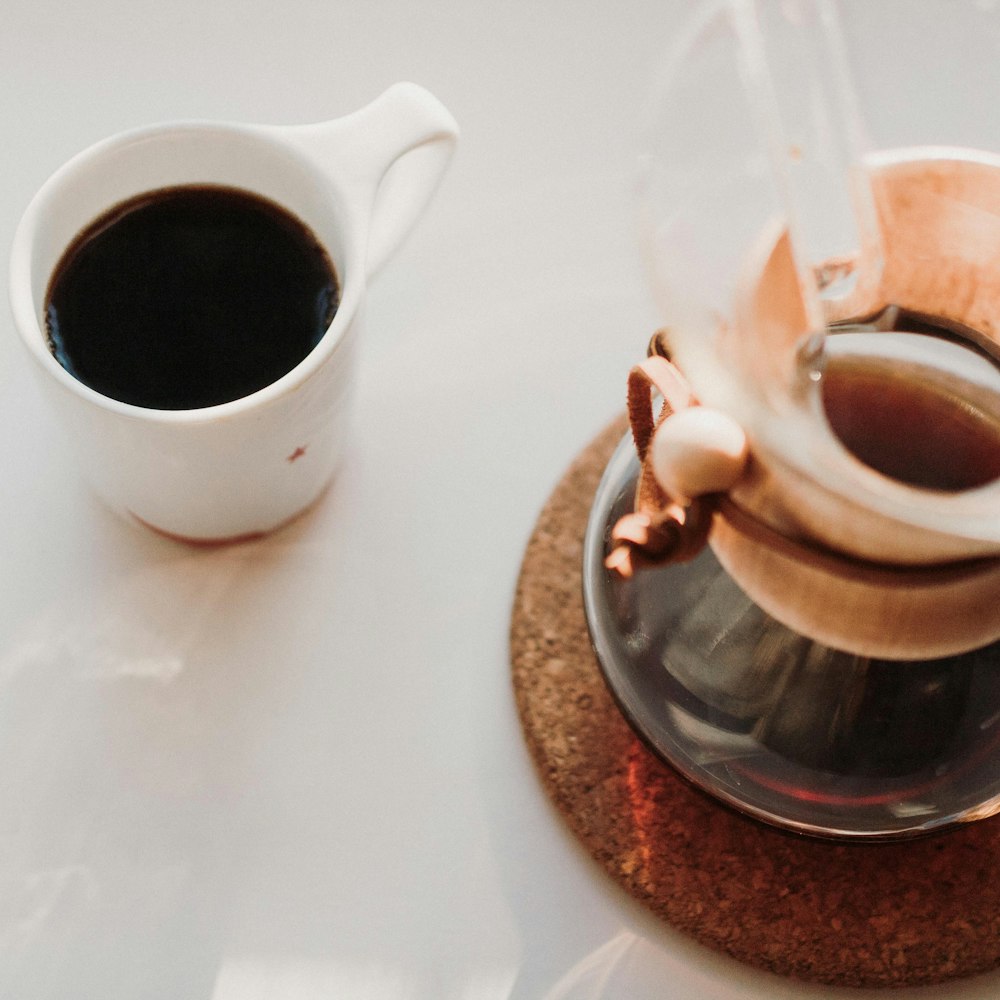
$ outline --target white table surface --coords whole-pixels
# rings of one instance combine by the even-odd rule
[[[625,373],[657,323],[632,229],[633,127],[659,56],[691,4],[681,0],[485,4],[463,0],[160,0],[5,0],[0,15],[0,243],[7,247],[27,200],[50,172],[77,150],[115,131],[156,120],[194,117],[287,123],[333,118],[361,106],[399,78],[423,83],[452,110],[464,130],[453,166],[425,219],[373,285],[352,448],[331,492],[305,519],[263,541],[211,551],[184,548],[116,518],[87,493],[36,392],[8,317],[0,335],[0,992],[1,1000],[583,1000],[869,996],[796,984],[756,971],[693,944],[638,906],[586,855],[546,797],[523,744],[511,692],[506,630],[522,552],[540,508],[570,460],[621,408]],[[1000,977],[990,976],[894,997],[994,997]]]

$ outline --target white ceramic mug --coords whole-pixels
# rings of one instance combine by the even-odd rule
[[[84,151],[54,173],[30,203],[16,232],[10,260],[10,299],[16,326],[40,373],[42,389],[71,440],[87,480],[112,507],[165,534],[196,542],[218,542],[266,533],[290,520],[316,500],[332,477],[345,443],[367,281],[393,252],[427,205],[450,160],[459,133],[454,119],[436,98],[415,84],[400,83],[361,110],[332,122],[285,127],[182,121],[119,134]],[[341,300],[333,322],[317,346],[292,370],[263,389],[231,402],[187,411],[148,409],[108,398],[70,376],[51,353],[45,323],[45,297],[52,272],[73,237],[109,208],[139,193],[186,184],[213,184],[249,190],[281,205],[306,224],[325,247],[340,279]]]

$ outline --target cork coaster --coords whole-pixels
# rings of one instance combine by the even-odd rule
[[[582,601],[581,564],[585,528],[596,486],[626,426],[618,421],[591,443],[570,467],[542,511],[525,553],[513,606],[510,646],[514,693],[525,737],[547,792],[585,847],[618,883],[668,923],[706,945],[753,966],[787,976],[829,984],[872,987],[930,984],[997,968],[1000,957],[1000,822],[987,819],[938,836],[892,844],[847,844],[794,836],[747,819],[693,788],[645,747],[619,712],[604,683],[589,642]]]

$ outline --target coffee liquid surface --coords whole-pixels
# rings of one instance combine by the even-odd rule
[[[142,407],[171,410],[206,407],[238,399],[267,386],[294,368],[318,344],[334,317],[341,293],[331,260],[310,230],[282,207],[247,192],[216,186],[186,186],[152,191],[118,205],[89,225],[70,245],[54,271],[46,300],[46,320],[51,350],[62,366],[79,380],[106,396]]]
[[[997,417],[934,385],[898,374],[883,366],[871,366],[859,361],[839,360],[828,366],[822,378],[824,406],[832,428],[847,448],[864,463],[883,474],[913,486],[954,493],[982,486],[1000,477],[1000,422]]]

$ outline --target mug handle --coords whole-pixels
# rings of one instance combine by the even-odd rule
[[[330,122],[289,128],[288,132],[297,133],[302,147],[323,170],[337,169],[338,175],[366,192],[369,208],[367,262],[366,270],[369,278],[378,272],[403,241],[429,203],[446,170],[456,146],[459,130],[456,121],[443,104],[426,89],[408,81],[392,85],[371,103],[350,114]]]

